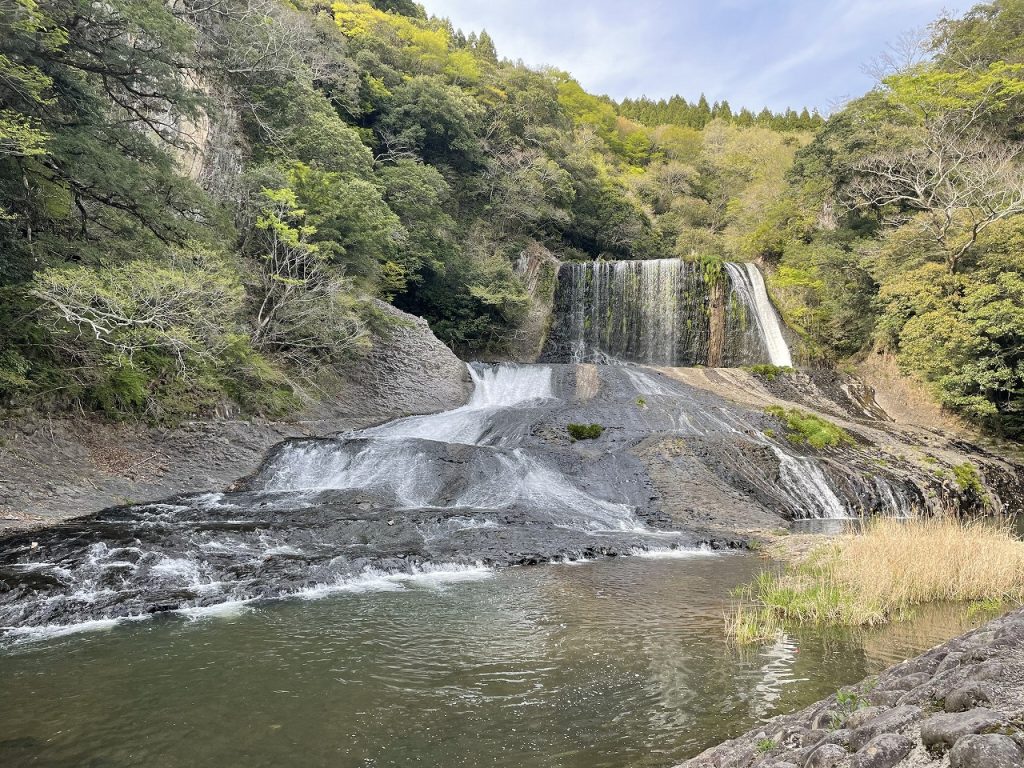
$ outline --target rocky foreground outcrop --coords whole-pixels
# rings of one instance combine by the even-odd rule
[[[92,416],[75,417],[32,413],[0,419],[0,530],[50,524],[117,505],[144,502],[177,494],[223,488],[256,470],[270,448],[289,438],[325,436],[401,417],[447,410],[464,404],[472,389],[466,366],[430,330],[425,321],[378,302],[378,310],[391,318],[387,331],[375,337],[372,351],[326,393],[307,393],[305,409],[289,420],[239,419],[226,407],[217,418],[193,421],[170,428],[134,423],[115,423]]]
[[[680,768],[1019,768],[1024,767],[1024,610],[1018,610],[899,665],[797,713],[779,717],[737,739],[722,744],[684,763]]]

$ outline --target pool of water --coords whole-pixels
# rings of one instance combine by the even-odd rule
[[[766,563],[754,555],[728,554],[667,558],[623,558],[579,564],[427,575],[410,581],[372,578],[345,594],[244,607],[201,618],[166,617],[118,625],[107,630],[30,640],[0,650],[0,766],[129,766],[304,766],[542,766],[555,768],[669,766],[777,714],[794,710],[966,629],[963,612],[936,608],[922,612],[914,622],[871,632],[800,633],[765,648],[741,651],[727,644],[724,627],[731,588],[750,580]]]

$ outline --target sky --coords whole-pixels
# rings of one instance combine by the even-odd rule
[[[825,113],[872,88],[873,78],[863,69],[905,33],[922,29],[945,10],[958,15],[975,3],[963,0],[419,0],[431,15],[448,17],[466,32],[488,29],[501,56],[535,66],[550,65],[572,73],[588,91],[618,99],[643,96],[666,98],[677,93],[694,102],[703,91],[710,101],[727,99],[733,108],[816,108]]]

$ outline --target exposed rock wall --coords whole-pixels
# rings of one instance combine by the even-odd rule
[[[310,410],[321,418],[379,422],[406,415],[430,413],[451,409],[464,403],[471,393],[471,382],[465,365],[432,332],[424,319],[407,314],[383,302],[376,301],[377,310],[389,318],[388,329],[375,339],[372,349],[366,358],[344,372],[346,378],[332,397],[318,400]]]
[[[557,257],[539,243],[532,241],[520,253],[515,269],[531,298],[531,306],[528,317],[519,332],[519,337],[515,343],[512,358],[520,362],[536,362],[540,355],[546,340],[552,320],[557,275],[560,263]]]

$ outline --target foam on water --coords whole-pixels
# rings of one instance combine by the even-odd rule
[[[69,624],[56,624],[28,627],[0,627],[4,632],[4,639],[16,645],[24,643],[43,641],[81,633],[100,632],[109,631],[123,623],[133,621],[148,620],[151,616],[130,616],[121,618],[91,620]]]
[[[174,613],[194,621],[199,620],[221,618],[231,618],[239,616],[251,609],[251,600],[233,600],[202,607],[180,609]]]
[[[721,553],[711,549],[710,547],[698,547],[696,548],[654,548],[650,549],[634,548],[632,552],[632,556],[644,559],[661,560],[667,560],[686,559],[706,557],[718,557]]]
[[[309,600],[317,600],[344,593],[390,592],[403,591],[414,585],[435,588],[450,584],[487,579],[494,575],[494,570],[480,563],[466,564],[453,563],[441,564],[425,563],[421,565],[412,565],[408,571],[388,572],[371,566],[354,576],[340,578],[331,583],[316,585],[294,593],[294,597]]]

